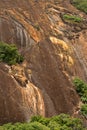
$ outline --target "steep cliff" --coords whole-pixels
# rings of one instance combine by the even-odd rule
[[[78,10],[71,4],[69,0],[64,1],[60,0],[44,0],[20,0],[22,1],[16,0],[15,1],[9,0],[0,0],[0,40],[9,44],[14,43],[18,46],[19,52],[23,54],[25,59],[23,63],[19,65],[8,66],[8,65],[4,63],[0,63],[0,123],[23,121],[28,121],[32,115],[36,115],[39,114],[45,116],[50,116],[55,115],[61,113],[68,113],[72,115],[78,112],[80,100],[76,92],[72,83],[72,79],[77,76],[81,77],[82,79],[87,80],[87,69],[86,71],[87,65],[86,60],[87,60],[86,56],[87,38],[87,15],[83,13]],[[72,23],[63,19],[64,14],[80,16],[84,20],[80,23]]]

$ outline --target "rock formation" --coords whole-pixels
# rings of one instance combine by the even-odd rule
[[[60,1],[50,0],[41,0],[37,1],[33,0],[20,0],[22,1],[17,0],[11,1],[13,0],[0,0],[0,40],[9,44],[14,43],[16,44],[19,50],[24,56],[25,59],[23,63],[19,65],[8,66],[8,65],[4,63],[0,63],[0,123],[14,122],[23,121],[28,121],[32,115],[37,115],[39,114],[45,116],[50,116],[55,115],[61,113],[67,113],[72,115],[76,112],[79,106],[80,100],[78,96],[72,83],[73,78],[77,76],[83,78],[81,79],[87,80],[87,69],[86,71],[87,65],[86,60],[87,60],[86,56],[87,30],[87,15],[79,11],[71,5],[69,0],[65,1],[59,0]],[[80,15],[84,20],[82,24],[76,25],[65,22],[62,18],[62,15],[65,13]]]

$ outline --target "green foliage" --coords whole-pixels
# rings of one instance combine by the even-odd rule
[[[3,125],[3,128],[7,130],[51,130],[49,128],[44,125],[40,124],[42,123],[36,122],[32,122],[34,123],[17,123],[13,125],[11,123]]]
[[[87,103],[87,84],[83,82],[83,81],[78,78],[75,78],[74,81],[73,80],[75,87],[76,85],[76,90],[81,98],[81,99],[83,103]]]
[[[19,53],[15,45],[13,44],[10,45],[5,43],[0,42],[0,61],[3,62],[8,63],[6,64],[13,65],[14,64],[23,62],[23,58]]]
[[[14,130],[16,128],[15,125],[13,125],[10,123],[6,124],[2,127],[6,130]]]
[[[63,114],[58,115],[60,116],[54,116],[51,120],[51,122],[55,122],[56,125],[60,125],[57,127],[60,127],[60,130],[63,130],[65,128],[68,130],[74,130],[75,129],[80,130],[84,129],[82,127],[82,123],[80,119],[75,118],[71,118],[69,115]]]
[[[30,126],[33,128],[32,130],[51,130],[49,128],[44,125],[43,125],[41,123],[37,122],[30,123]],[[30,129],[31,130],[31,129]]]
[[[41,116],[34,116],[32,117],[30,122],[35,122],[35,121],[47,126],[50,120],[50,118],[45,118]]]
[[[61,128],[60,124],[59,124],[55,121],[50,121],[48,125],[48,126],[50,129],[51,130],[60,130],[60,126]]]
[[[85,104],[81,106],[81,111],[82,115],[84,115],[87,119],[87,104]]]
[[[72,3],[80,10],[86,13],[87,15],[87,0],[72,0]]]
[[[79,23],[83,21],[82,18],[74,15],[65,14],[64,13],[63,18],[66,22],[67,19],[67,21]]]
[[[76,89],[81,98],[82,102],[85,103],[85,104],[81,106],[81,110],[80,110],[82,115],[86,117],[87,119],[87,84],[83,82],[83,81],[78,78],[75,78],[74,80],[74,84],[76,87]]]
[[[8,130],[6,129],[2,126],[0,126],[0,130]]]
[[[36,116],[32,117],[30,122],[28,123],[17,123],[13,124],[9,123],[4,125],[0,127],[0,130],[85,130],[85,128],[84,128],[80,119],[69,117],[71,116],[64,114],[60,114],[62,115],[52,117],[50,118],[45,118],[41,116]]]
[[[51,129],[49,130],[66,130],[64,129],[69,130],[84,130],[84,128],[83,128],[81,120],[76,118],[72,118],[68,115],[64,114],[60,114],[59,116],[56,116],[49,118],[48,119],[46,118],[44,118],[40,116],[38,117],[34,116],[31,120],[32,122],[36,121],[40,122],[40,123],[45,125],[49,128]],[[47,122],[46,124],[46,119],[47,121]]]

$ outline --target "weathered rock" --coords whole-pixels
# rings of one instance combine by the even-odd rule
[[[25,121],[29,121],[30,117],[35,114],[40,114],[44,116],[45,113],[44,108],[44,103],[42,95],[40,89],[35,87],[32,83],[28,82],[26,85],[26,87],[24,86],[25,87],[20,86],[20,85],[15,79],[12,75],[10,75],[2,70],[0,68],[0,125],[1,123],[14,122],[21,121],[21,122]]]
[[[86,30],[82,30],[76,31],[73,25],[71,26],[63,22],[61,18],[61,14],[65,12],[69,12],[69,13],[73,11],[78,14],[80,12],[71,5],[70,6],[69,0],[65,1],[60,0],[56,6],[55,1],[45,1],[45,2],[41,0],[37,2],[28,0],[21,0],[21,2],[17,0],[14,1],[10,0],[0,0],[0,41],[8,42],[8,44],[12,43],[16,44],[20,52],[24,55],[25,59],[23,63],[19,65],[11,66],[11,67],[3,63],[0,64],[0,123],[14,122],[23,121],[28,121],[32,115],[36,115],[39,114],[45,116],[50,116],[55,115],[61,113],[68,113],[72,115],[77,109],[79,102],[79,98],[71,82],[74,77],[78,76],[86,80],[86,67],[87,69],[86,60],[87,60],[85,55],[86,51],[85,46],[86,46],[87,36]],[[81,13],[82,18],[87,16],[85,14]],[[71,39],[68,38],[71,36]],[[86,26],[86,24],[83,25]]]

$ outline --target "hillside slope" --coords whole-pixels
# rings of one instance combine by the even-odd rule
[[[87,15],[78,10],[71,4],[69,0],[64,1],[60,0],[51,0],[47,1],[41,0],[40,1],[36,0],[21,0],[21,2],[18,0],[13,1],[11,0],[0,0],[0,40],[9,44],[11,43],[15,43],[20,51],[24,56],[25,59],[23,63],[19,65],[8,66],[8,65],[4,63],[0,63],[0,119],[0,123],[23,121],[28,121],[32,115],[40,114],[44,116],[50,116],[55,115],[61,113],[68,113],[72,115],[78,113],[79,106],[80,104],[80,100],[76,92],[72,83],[73,78],[77,76],[83,78],[81,79],[87,80],[87,65],[86,60],[87,60],[86,56],[87,50],[86,52],[87,44]],[[80,23],[68,21],[62,18],[64,14],[73,15],[80,17],[83,19]]]

